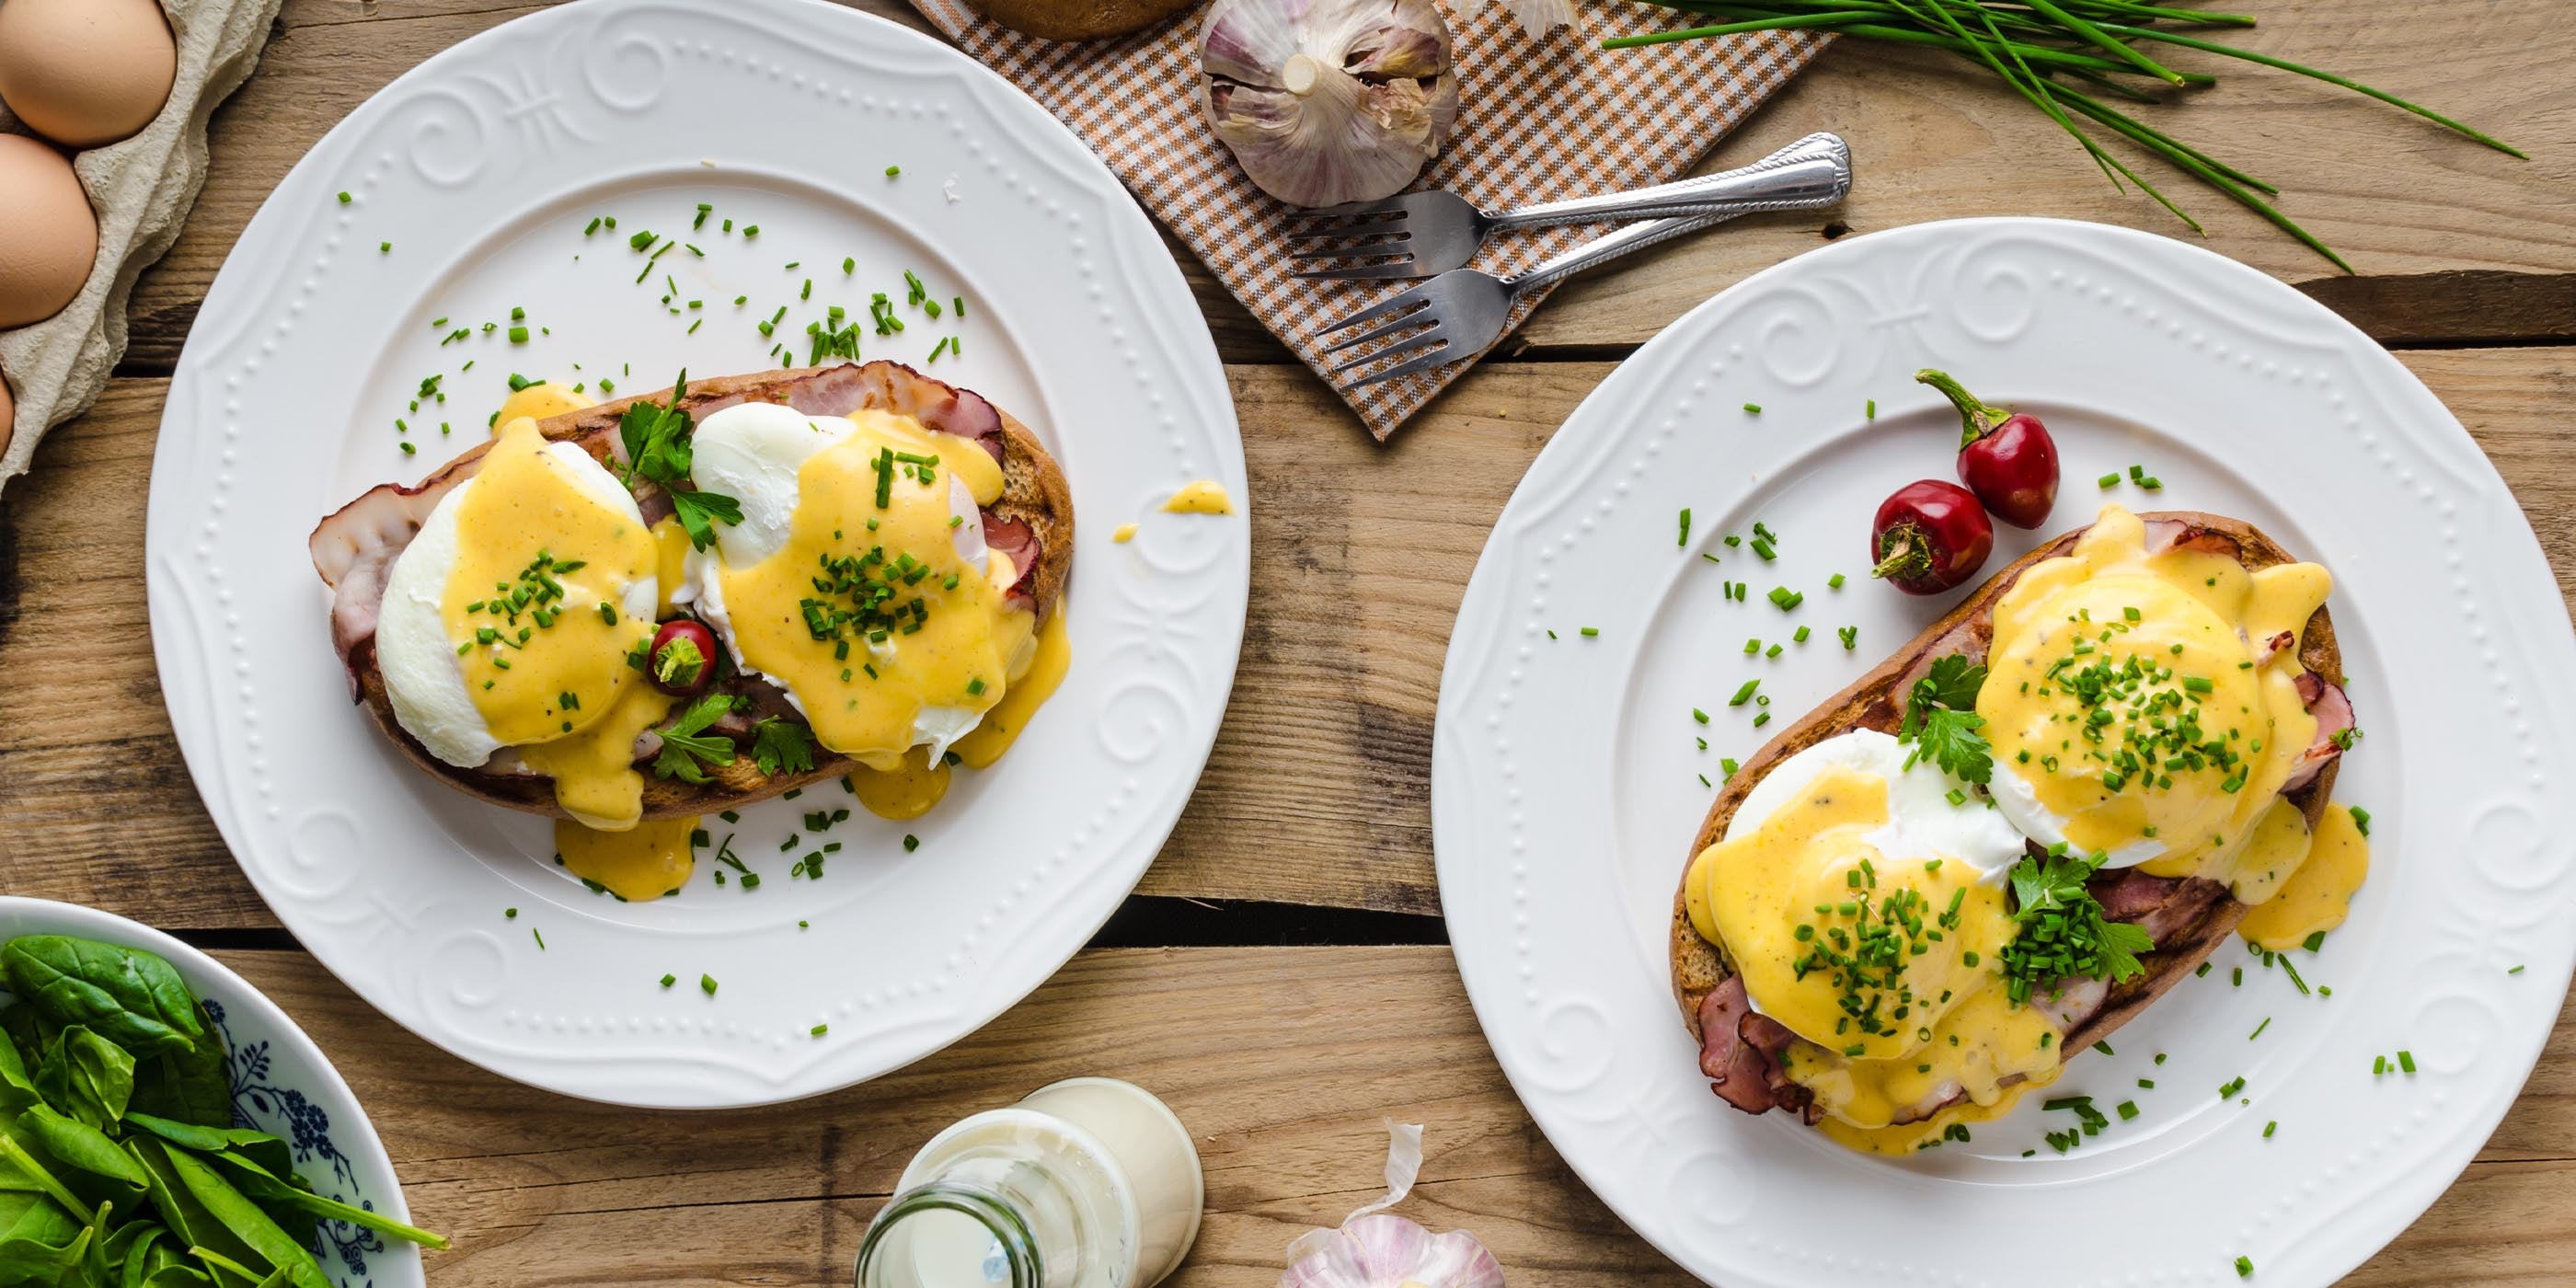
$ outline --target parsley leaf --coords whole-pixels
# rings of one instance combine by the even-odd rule
[[[774,776],[784,772],[799,773],[812,771],[814,744],[805,726],[777,717],[765,717],[754,726],[754,759],[763,774]]]
[[[739,525],[744,517],[736,498],[714,492],[673,489],[669,491],[675,514],[688,534],[695,549],[705,550],[715,542],[712,520],[721,520],[729,525]]]
[[[721,735],[708,736],[701,731],[735,709],[735,698],[726,694],[711,694],[701,699],[671,727],[661,731],[662,748],[653,765],[657,778],[676,778],[693,784],[707,781],[699,762],[714,766],[730,765],[736,757],[732,740]]]
[[[2025,856],[2010,873],[2016,904],[2016,934],[2000,955],[2010,997],[2017,1003],[2027,1001],[2034,988],[2068,978],[2100,979],[2115,983],[2143,974],[2138,954],[2154,949],[2152,937],[2138,925],[2110,920],[2084,883],[2103,861],[2099,854],[2086,858],[2069,855],[2059,846],[2043,859]]]
[[[672,499],[675,513],[696,549],[703,550],[715,543],[714,522],[738,525],[743,517],[737,499],[726,495],[682,487],[693,467],[693,418],[680,406],[686,394],[686,370],[681,371],[668,406],[639,401],[628,408],[619,421],[620,440],[630,461],[625,478],[630,487],[638,475],[661,487]]]
[[[1925,758],[1962,781],[1979,784],[1992,781],[1991,743],[1979,732],[1987,722],[1974,713],[1974,704],[1986,677],[1986,668],[1957,653],[1934,660],[1925,677],[1917,680],[1909,692],[1897,739],[1916,744],[1905,763],[1906,768]]]

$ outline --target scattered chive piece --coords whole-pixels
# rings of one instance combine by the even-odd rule
[[[907,853],[917,851],[920,843],[916,834],[906,834],[902,841]]]
[[[1753,414],[1757,415],[1761,413],[1762,409],[1758,404],[1747,402],[1742,405],[1743,411],[1748,414]]]
[[[1599,628],[1588,626],[1580,628],[1580,634],[1585,637],[1590,638],[1599,636]]]
[[[1857,626],[1846,626],[1837,628],[1837,633],[1846,651],[1853,651],[1856,646]]]
[[[2139,1110],[2133,1101],[2122,1101],[2115,1108],[2123,1121],[2133,1120],[2139,1116]]]
[[[2205,977],[2209,972],[2212,967],[2212,963],[2204,961],[2195,969],[2195,977]]]
[[[2360,806],[2352,806],[2349,812],[2356,827],[2362,836],[2368,837],[2370,830],[2369,826],[2371,817],[2370,812]]]
[[[1768,658],[1776,658],[1783,650],[1783,646],[1778,643],[1774,642],[1765,649],[1764,656]]]
[[[2240,1075],[2219,1088],[2219,1095],[2221,1099],[2232,1098],[2245,1086],[2246,1079]]]
[[[1768,723],[1771,717],[1769,711],[1763,711],[1756,715],[1752,722],[1753,726],[1757,728],[1762,726]]]
[[[1761,643],[1758,638],[1749,638],[1743,651],[1747,655],[1754,655],[1760,653]]]
[[[2312,933],[2303,940],[2304,949],[2312,953],[2319,951],[2326,937],[2326,931],[2318,931]]]
[[[1690,507],[1684,507],[1679,510],[1677,546],[1686,547],[1692,519]]]
[[[2094,1045],[2094,1049],[2107,1056],[2116,1054],[2106,1041],[2097,1041]]]
[[[1728,705],[1732,707],[1741,707],[1754,696],[1758,688],[1760,682],[1758,678],[1746,681],[1729,700]]]
[[[2410,1050],[2401,1049],[2398,1053],[2398,1066],[2404,1073],[2411,1074],[2416,1073],[2416,1066]]]
[[[828,1024],[818,1023],[809,1030],[810,1036],[819,1038],[826,1035],[828,1031]]]
[[[2153,1058],[2153,1063],[2159,1066],[2164,1063],[2167,1057],[2166,1053],[2158,1052]]]
[[[2277,1120],[2272,1120],[2267,1122],[2262,1134],[2265,1139],[2271,1138],[2277,1128]]]
[[[514,326],[509,329],[508,337],[511,344],[524,344],[528,342],[530,333],[526,326]]]
[[[2249,1035],[2249,1041],[2259,1038],[2260,1034],[2267,1029],[2271,1018],[2267,1016]]]
[[[675,984],[677,978],[675,974],[667,973],[661,977],[659,983],[661,987],[667,989],[671,987]]]
[[[340,191],[337,196],[338,203],[344,205],[350,204],[353,199],[351,194],[346,191]]]
[[[2107,490],[2116,486],[2120,479],[2120,475],[2116,472],[2104,474],[2097,479],[2098,486],[2102,489]]]
[[[715,995],[718,989],[718,982],[710,974],[701,974],[700,986],[703,993],[709,996]]]
[[[887,177],[898,177],[901,171],[899,165],[889,165],[884,172]]]
[[[540,951],[544,951],[546,947],[540,931],[532,927],[532,935],[536,944]]]
[[[1710,723],[1710,716],[1703,710],[1694,707],[1691,714],[1696,722],[1703,725]]]
[[[2525,970],[2525,966],[2519,964],[2508,969],[2507,973],[2510,975],[2520,974]]]
[[[1865,409],[1867,418],[1874,421],[1875,417],[1875,401],[1872,399],[1866,401]]]
[[[2250,1277],[2254,1269],[2253,1264],[2247,1256],[2240,1255],[2235,1258],[2234,1265],[2240,1278]]]
[[[1827,582],[1829,589],[1839,590],[1845,585],[1846,579],[1843,574],[1837,573],[1830,576]]]
[[[1804,644],[1810,636],[1810,628],[1802,624],[1793,634],[1792,638],[1793,642]]]
[[[2243,975],[2243,971],[2241,967],[2232,968],[2232,987],[2241,987]]]
[[[505,908],[505,919],[516,919],[519,910],[515,907]]]
[[[2153,1090],[2156,1084],[2152,1080],[2142,1078],[2137,1080],[2137,1086],[2142,1089]]]

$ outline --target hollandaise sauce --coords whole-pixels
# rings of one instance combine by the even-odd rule
[[[1199,480],[1187,484],[1174,493],[1162,508],[1165,512],[1181,514],[1226,515],[1234,513],[1230,497],[1223,485],[1211,480]]]
[[[719,573],[734,644],[747,665],[778,682],[797,699],[822,746],[878,769],[894,772],[916,740],[926,712],[978,717],[1003,700],[1014,662],[1033,635],[1034,620],[1004,597],[1018,573],[998,550],[981,572],[959,554],[951,535],[963,520],[951,511],[946,464],[970,457],[991,460],[972,445],[940,446],[911,419],[864,411],[851,417],[857,431],[807,458],[798,471],[798,497],[785,544],[757,565]]]
[[[2056,1028],[2041,1008],[2012,1004],[1999,967],[2015,928],[2004,890],[1963,862],[1943,857],[1890,859],[1877,841],[1892,820],[1885,776],[1832,764],[1757,827],[1709,847],[1697,857],[1685,888],[1686,908],[1698,933],[1724,947],[1757,1009],[1798,1036],[1782,1060],[1785,1074],[1814,1092],[1827,1131],[1855,1149],[1907,1153],[1956,1124],[2006,1113],[2021,1093],[2053,1079],[2060,1062]]]
[[[569,872],[627,901],[641,902],[677,892],[694,870],[692,836],[700,820],[693,816],[640,822],[623,831],[599,831],[568,820],[558,820],[554,830],[555,851]]]
[[[654,582],[655,543],[630,506],[620,507],[577,474],[578,466],[547,445],[531,419],[510,420],[458,504],[456,548],[440,607],[469,695],[493,738],[554,778],[558,802],[583,821],[600,828],[632,827],[640,812],[641,779],[630,764],[632,739],[660,718],[667,705],[629,662],[629,654],[648,643],[656,623],[628,612],[630,592]]]
[[[2179,544],[2150,552],[2146,524],[2124,509],[2110,505],[2067,555],[2037,563],[1998,601],[1987,681],[1976,703],[1994,747],[1997,803],[2030,835],[2168,877],[2199,875],[2227,884],[2238,900],[2259,905],[2294,878],[2312,848],[2305,819],[2279,796],[2319,730],[2298,689],[2304,670],[2296,643],[2332,588],[2331,576],[2319,565],[2295,562],[2251,571],[2230,554]]]

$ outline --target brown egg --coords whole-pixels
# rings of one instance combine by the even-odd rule
[[[73,300],[88,277],[100,242],[97,222],[79,180],[68,161],[56,150],[25,136],[0,134],[0,330],[48,319]]]
[[[0,98],[31,129],[69,147],[90,148],[125,139],[149,125],[169,97],[175,77],[176,51],[173,35],[157,0],[6,0],[0,3]]]
[[[14,418],[14,404],[5,370],[0,372],[0,456],[5,456],[12,437]]]

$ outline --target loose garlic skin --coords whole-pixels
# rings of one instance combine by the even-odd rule
[[[1448,27],[1430,0],[1215,0],[1202,25],[1203,108],[1218,137],[1228,145],[1258,187],[1292,206],[1315,207],[1381,198],[1401,191],[1440,153],[1455,123],[1459,94]]]

